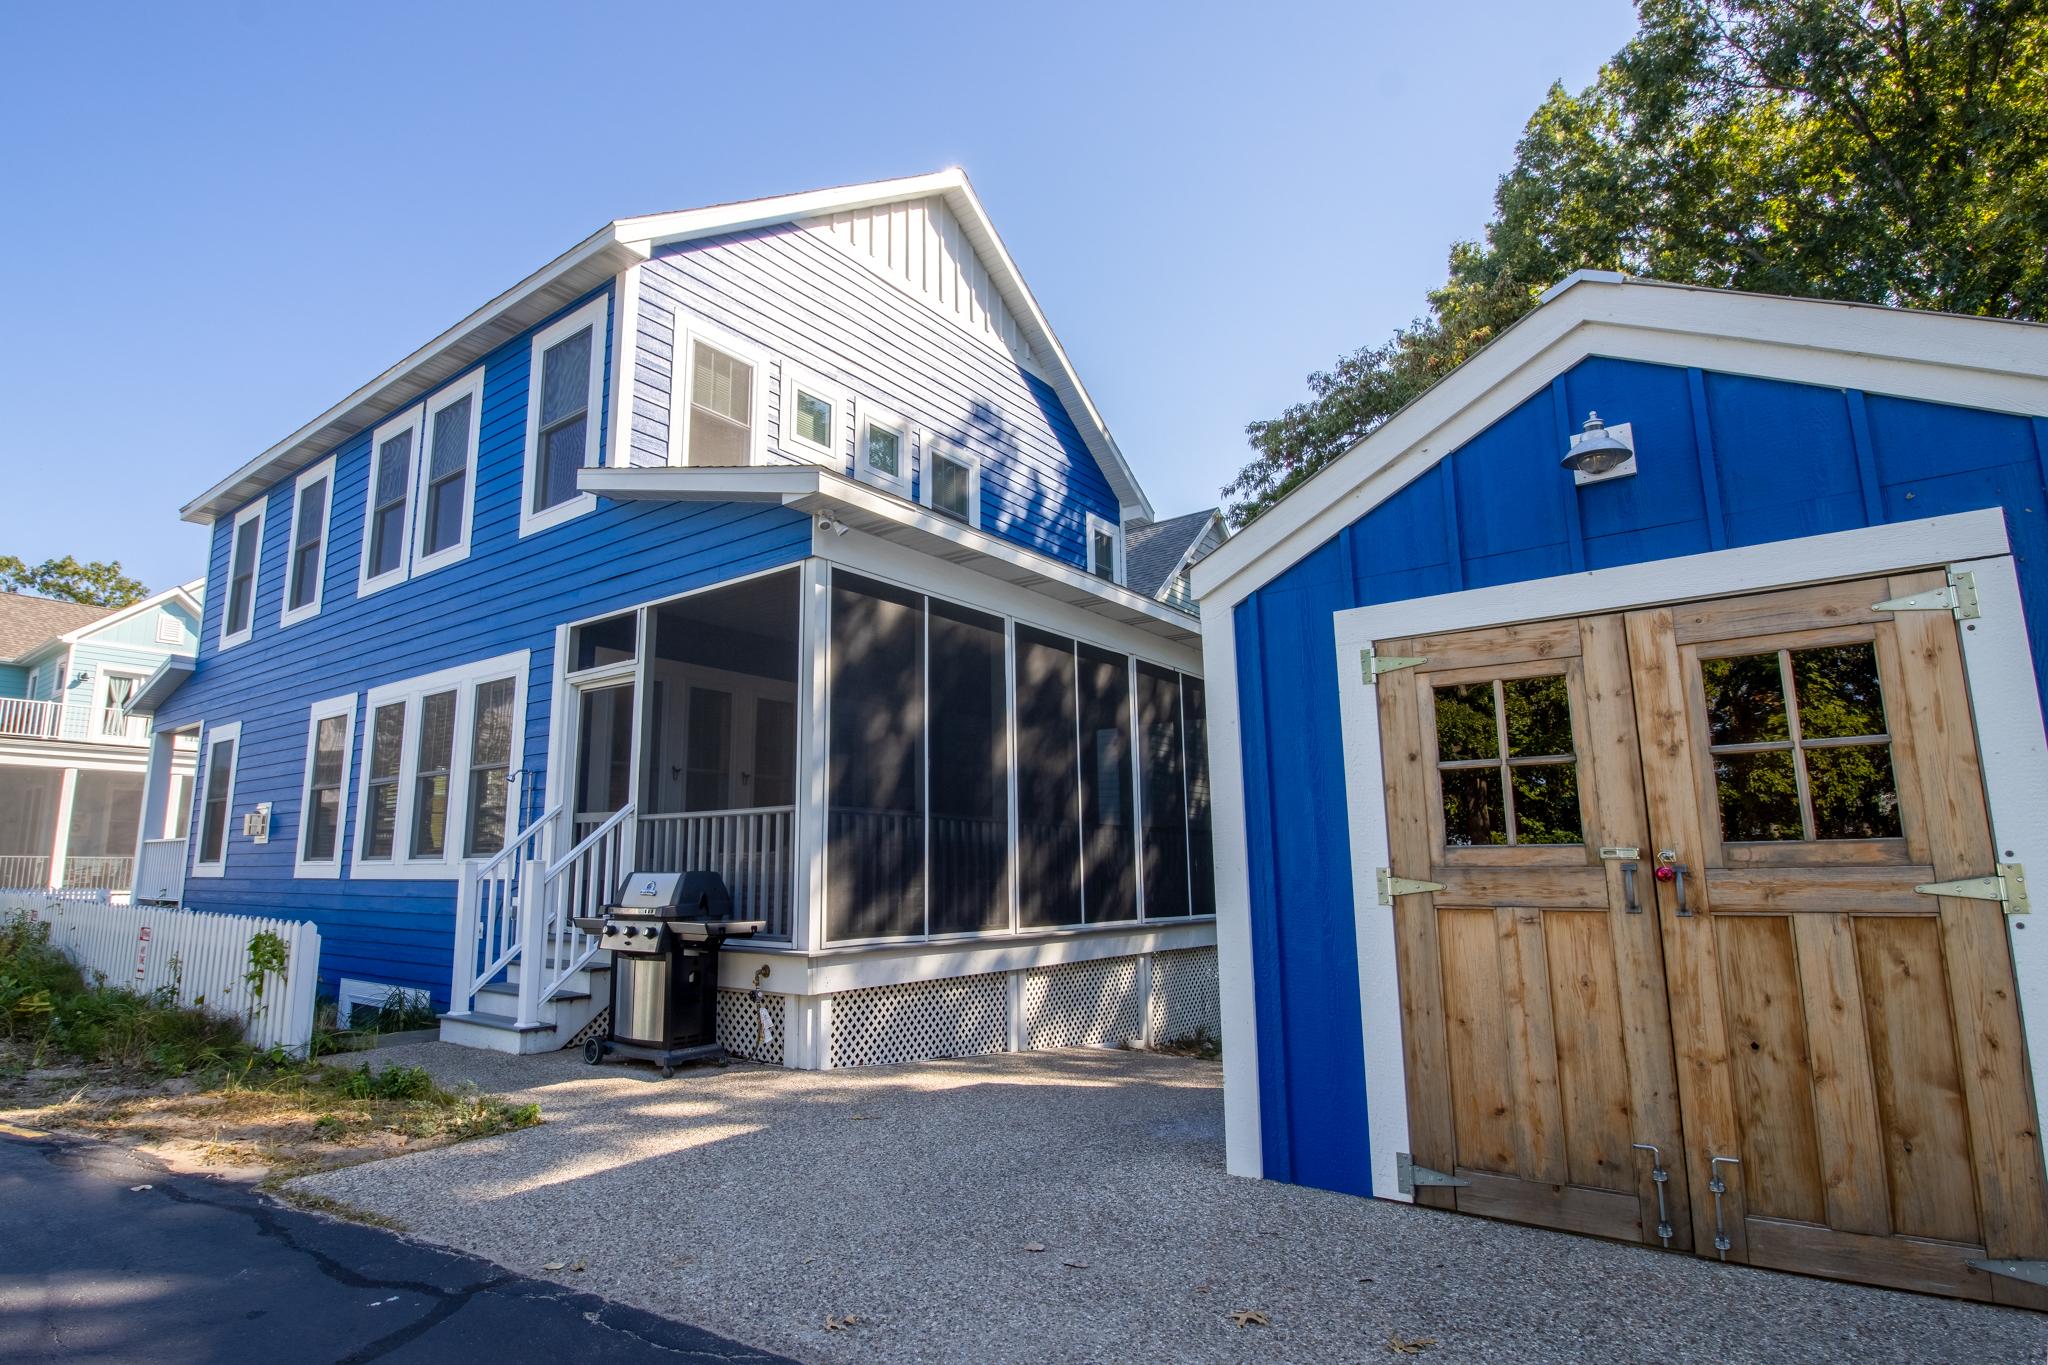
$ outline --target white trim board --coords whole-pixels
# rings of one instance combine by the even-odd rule
[[[1961,632],[1994,832],[2006,860],[2048,859],[2048,748],[2002,511],[1992,509],[1347,610],[1333,614],[1333,637],[1341,716],[1372,1186],[1379,1197],[1398,1198],[1395,1155],[1410,1148],[1392,909],[1377,904],[1376,869],[1390,865],[1376,694],[1360,680],[1359,651],[1379,639],[1581,615],[1755,592],[1933,566],[1967,567],[1977,572],[1983,628]],[[2048,932],[2028,933],[2018,916],[2008,922],[2038,1107],[2048,1069]],[[1234,792],[1234,823],[1242,827],[1242,788]]]

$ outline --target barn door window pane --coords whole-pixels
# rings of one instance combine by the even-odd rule
[[[1432,690],[1444,843],[1449,847],[1577,844],[1583,842],[1583,824],[1578,786],[1568,683],[1562,674],[1440,686]]]
[[[997,930],[1009,926],[1008,855],[1008,796],[1009,774],[1005,664],[1005,632],[1003,620],[934,599],[929,602],[931,794],[931,903],[929,933],[940,934]]]
[[[1179,674],[1142,662],[1137,669],[1143,832],[1144,910],[1147,919],[1183,917],[1190,913],[1186,784],[1184,757],[1185,742]]]
[[[845,574],[835,574],[831,596],[828,776],[828,935],[837,941],[917,935],[925,930],[925,861],[924,628],[921,596],[891,586]]]
[[[1021,925],[1030,929],[1075,924],[1082,922],[1080,810],[1080,781],[1076,735],[1076,662],[1073,642],[1019,625],[1016,629],[1016,683],[1019,827],[1018,868]]]
[[[1092,924],[1136,919],[1137,908],[1131,742],[1131,701],[1128,657],[1081,644],[1078,650],[1078,695],[1083,786],[1084,896],[1086,921]]]

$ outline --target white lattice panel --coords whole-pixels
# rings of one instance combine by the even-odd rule
[[[840,1068],[979,1055],[1004,1051],[1007,1042],[1008,994],[1004,975],[993,974],[859,989],[831,996],[830,1066]]]
[[[1137,957],[1120,957],[1030,970],[1025,977],[1024,1000],[1028,1047],[1032,1050],[1065,1047],[1119,1048],[1140,1035]]]
[[[1196,948],[1155,954],[1152,960],[1152,986],[1148,1012],[1148,1040],[1155,1044],[1176,1042],[1200,1032],[1212,1039],[1220,1037],[1220,1008],[1218,962],[1215,948]]]
[[[716,1012],[716,1033],[718,1041],[734,1056],[781,1066],[784,1055],[785,996],[764,994],[762,1007],[756,1008],[747,991],[720,989],[717,993]],[[759,1012],[761,1008],[767,1011],[767,1032],[763,1039]]]
[[[608,1033],[611,1013],[609,1006],[604,1006],[562,1046],[566,1049],[581,1049],[586,1041],[592,1038],[602,1038]]]

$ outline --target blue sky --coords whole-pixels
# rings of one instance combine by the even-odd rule
[[[1477,234],[1522,125],[1553,78],[1581,87],[1634,30],[1632,6],[1617,0],[1474,6],[1037,4],[1028,6],[539,5],[508,1],[486,5],[12,5],[0,10],[0,265],[8,325],[1,329],[0,554],[118,558],[155,588],[202,572],[203,532],[177,519],[180,504],[501,289],[613,217],[962,165],[1162,515],[1209,505],[1246,457],[1242,427],[1303,396],[1306,373],[1414,318],[1456,238]]]

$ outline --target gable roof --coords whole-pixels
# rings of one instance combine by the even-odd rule
[[[326,456],[336,445],[469,368],[495,349],[667,245],[774,225],[801,223],[884,204],[940,197],[951,210],[1034,357],[1038,360],[1123,506],[1132,514],[1150,516],[1150,503],[961,170],[951,169],[924,175],[614,220],[400,361],[182,507],[183,519],[204,524],[238,508],[273,482]]]
[[[1199,545],[1209,528],[1221,515],[1219,509],[1212,508],[1153,522],[1127,525],[1125,529],[1125,563],[1127,584],[1133,590],[1155,598],[1159,597]]]
[[[71,629],[62,636],[64,642],[71,643],[169,602],[177,602],[193,615],[195,634],[203,615],[203,600],[204,580],[200,579],[163,590],[121,609],[109,609],[107,615]]]
[[[11,592],[0,593],[0,662],[22,661],[71,631],[114,614],[114,609]]]
[[[1202,560],[1193,577],[1197,599],[1230,607],[1384,501],[1559,376],[1591,356],[1683,366],[2048,418],[2048,325],[1864,304],[1786,297],[1630,278],[1613,272],[1582,271],[1546,291],[1539,306]]]

